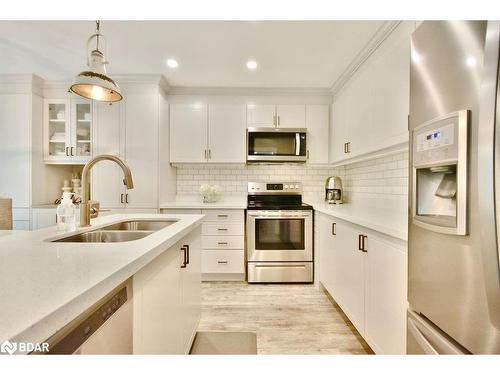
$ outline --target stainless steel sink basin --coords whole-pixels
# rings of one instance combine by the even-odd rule
[[[158,231],[178,221],[176,220],[131,220],[129,221],[124,221],[106,226],[101,228],[101,230],[126,231]]]
[[[153,233],[153,231],[119,231],[99,230],[95,230],[67,237],[52,241],[53,242],[75,242],[79,243],[83,242],[98,243],[124,242],[136,240],[143,238]]]

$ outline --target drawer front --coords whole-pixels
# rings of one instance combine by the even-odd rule
[[[205,209],[201,212],[206,215],[205,221],[218,222],[244,222],[244,210],[225,210]]]
[[[199,209],[178,209],[162,208],[161,210],[160,208],[160,213],[165,214],[201,214],[201,210]]]
[[[267,262],[263,263],[253,262],[248,262],[248,283],[266,283],[297,282],[301,283],[306,282],[308,283],[313,282],[313,266],[312,262],[299,263],[297,262],[288,262],[284,263],[274,262]]]
[[[244,236],[244,223],[218,223],[204,222],[202,225],[202,235],[215,235],[219,236],[227,235],[231,235]]]
[[[244,273],[244,250],[202,250],[202,273]]]
[[[235,249],[240,250],[244,249],[244,236],[202,236],[202,249]]]

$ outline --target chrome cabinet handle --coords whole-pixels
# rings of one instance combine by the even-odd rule
[[[332,235],[336,235],[336,223],[332,223],[332,227],[331,232],[332,230]]]
[[[280,117],[278,114],[277,119],[277,124],[279,127],[280,123]]]
[[[207,150],[205,149],[204,151],[205,159],[207,159]]]
[[[70,149],[70,156],[74,156],[73,152],[73,148],[75,147],[71,146]]]
[[[221,231],[226,231],[229,229],[225,228],[219,228],[216,230]]]
[[[208,149],[208,159],[211,159],[211,149]]]
[[[69,147],[66,147],[65,150],[66,156],[69,156]]]
[[[309,150],[307,150],[306,153],[306,158],[309,159]]]
[[[218,264],[228,264],[228,261],[218,261]]]
[[[181,266],[179,267],[182,268],[186,268],[187,266],[187,249],[183,246],[182,248],[181,246],[181,251],[183,251],[183,262]]]
[[[124,201],[124,194],[123,193],[119,195],[121,196],[120,200],[123,205]]]
[[[218,214],[217,217],[221,217],[222,219],[222,217],[227,218],[228,216],[228,214]]]
[[[350,153],[350,142],[347,142],[346,145],[346,153]]]
[[[218,242],[218,245],[228,245],[228,242]]]
[[[127,203],[129,203],[128,197],[128,193],[126,193],[125,196],[125,203],[129,204]]]

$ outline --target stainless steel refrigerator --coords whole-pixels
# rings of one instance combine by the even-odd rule
[[[500,23],[473,21],[437,21],[423,23],[414,31],[411,40],[410,99],[410,156],[408,289],[407,350],[408,354],[500,353],[500,280],[499,267],[500,211],[496,206],[500,198],[500,150],[499,39]]]

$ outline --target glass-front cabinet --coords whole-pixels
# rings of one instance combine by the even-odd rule
[[[57,164],[84,164],[91,158],[92,124],[92,105],[91,101],[83,99],[46,99],[44,107],[44,159],[46,163]]]

